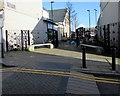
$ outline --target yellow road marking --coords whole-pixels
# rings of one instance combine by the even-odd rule
[[[108,80],[116,81],[120,81],[120,80],[114,79],[110,79],[98,77],[93,77],[80,74],[72,73],[65,72],[55,71],[42,70],[30,69],[18,68],[15,69],[19,70],[23,70],[32,71],[45,72],[57,73],[62,74],[60,73],[65,74],[73,75],[86,77],[95,79]],[[6,71],[4,68],[3,71]],[[9,70],[8,68],[7,70]],[[10,68],[10,70],[11,70],[11,69]]]
[[[14,72],[18,72],[31,73],[36,74],[34,73],[38,74],[51,75],[59,76],[72,77],[86,80],[100,82],[109,83],[116,84],[120,84],[120,82],[107,81],[101,80],[92,79],[80,77],[72,75],[68,74],[70,75],[66,74],[59,74],[51,73],[37,72],[26,71],[18,70],[11,70]]]
[[[68,77],[80,78],[80,79],[90,80],[90,81],[104,82],[104,83],[114,83],[114,84],[120,84],[120,82],[115,82],[119,80],[115,80],[115,79],[109,79],[109,80],[114,80],[114,81],[104,81],[104,80],[108,80],[108,79],[105,78],[104,79],[102,78],[103,80],[95,80],[96,78],[92,77],[90,79],[85,77],[90,77],[90,76],[85,76],[85,75],[75,74],[73,73],[71,74],[71,73],[67,73],[68,72],[46,71],[46,70],[35,70],[33,69],[34,71],[32,71],[30,69],[24,69],[24,70],[21,70],[20,68],[15,68],[19,70],[3,70],[3,71],[13,71],[13,72],[26,72],[26,73],[37,73],[37,74],[46,74],[47,75],[67,76]],[[98,77],[97,79],[102,79]],[[45,72],[49,72],[49,73],[45,73]],[[79,76],[83,76],[83,77],[79,77]],[[27,71],[24,71],[24,70],[27,70]],[[37,71],[39,71],[37,72]],[[75,76],[75,75],[77,75]],[[91,79],[92,78],[92,79]]]

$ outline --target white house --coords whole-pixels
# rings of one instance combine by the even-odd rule
[[[70,28],[69,30],[70,26],[69,23],[70,25],[69,20],[69,13],[67,8],[63,9],[57,9],[53,10],[53,21],[59,26],[56,27],[58,31],[58,38],[60,41],[63,36],[68,37],[70,37]],[[51,20],[52,18],[52,11],[50,10],[49,11]]]
[[[104,42],[104,43],[108,48],[113,46],[120,50],[120,0],[117,0],[117,2],[111,2],[114,0],[106,0],[106,2],[103,0],[101,0],[100,4],[101,12],[98,22],[98,36],[100,41]]]
[[[48,40],[47,34],[48,24],[49,23],[51,23],[51,21],[49,21],[49,12],[43,8],[42,7],[42,0],[4,0],[0,1],[0,24],[2,24],[2,28],[1,26],[2,32],[1,31],[2,35],[1,37],[3,38],[4,47],[6,51],[12,49],[13,47],[17,47],[22,48],[27,47],[27,45],[35,44],[38,43],[42,43]]]

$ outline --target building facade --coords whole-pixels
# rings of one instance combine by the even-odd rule
[[[100,5],[101,11],[98,22],[98,28],[97,26],[98,32],[98,37],[100,41],[104,43],[105,48],[107,49],[109,48],[110,50],[110,47],[116,47],[119,51],[120,47],[120,0],[119,0],[116,2],[112,2],[112,0],[107,0],[109,1],[105,0],[107,1],[105,3],[104,0],[101,0]]]
[[[56,26],[56,28],[58,31],[58,37],[60,41],[62,38],[63,37],[70,37],[70,29],[69,31],[70,26],[69,23],[70,25],[69,20],[69,13],[67,9],[68,8],[64,9],[59,9],[53,10],[53,20],[58,26]],[[52,12],[50,9],[49,11],[50,15],[50,19],[52,19]]]
[[[36,44],[41,43],[43,43],[48,40],[47,33],[48,26],[48,22],[46,22],[45,23],[44,18],[49,19],[49,12],[43,8],[42,7],[42,0],[20,0],[22,1],[16,0],[5,0],[0,2],[0,24],[2,25],[1,28],[2,31],[0,35],[2,39],[1,39],[4,44],[5,51],[10,50],[15,47],[28,47],[28,45]],[[50,21],[49,23],[51,23]]]

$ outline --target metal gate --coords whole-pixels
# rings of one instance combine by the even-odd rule
[[[77,48],[80,44],[80,42],[82,39],[85,43],[84,37],[85,33],[85,28],[81,27],[77,29],[76,30],[76,35],[77,35],[76,40],[77,46],[76,44]]]
[[[6,30],[6,51],[15,50],[23,50],[21,51],[26,50],[27,50],[28,46],[29,44],[30,46],[30,35],[29,30],[20,30],[16,31],[12,30]]]
[[[52,42],[52,43],[55,47],[56,49],[58,46],[58,31],[57,31],[53,29],[48,29],[48,40]]]
[[[109,52],[110,50],[110,25],[108,24],[109,25],[104,25],[103,31],[104,29],[104,47],[106,52]]]

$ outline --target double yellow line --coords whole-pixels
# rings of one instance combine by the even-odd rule
[[[107,83],[120,84],[120,80],[116,79],[111,79],[98,77],[94,77],[81,74],[71,73],[65,72],[55,71],[41,70],[31,69],[17,68],[11,68],[7,69],[0,69],[0,72],[21,72],[35,74],[51,75],[55,76],[59,76],[70,77],[82,79],[92,81],[100,82]]]

